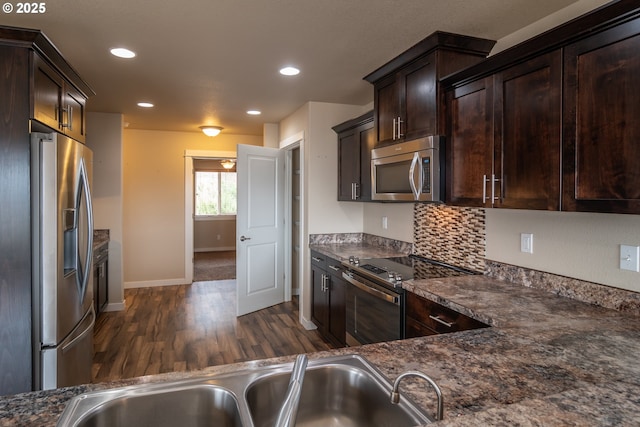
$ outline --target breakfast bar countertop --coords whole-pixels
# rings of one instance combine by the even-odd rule
[[[489,324],[489,328],[361,346],[311,354],[310,360],[331,355],[356,353],[365,357],[392,381],[405,370],[418,369],[432,377],[442,390],[444,401],[444,420],[433,425],[444,426],[533,426],[588,425],[599,426],[640,425],[640,317],[558,296],[546,291],[524,287],[479,275],[403,282],[408,290]],[[166,381],[219,373],[282,362],[292,362],[295,356],[213,367],[200,371],[163,374],[109,383],[95,384],[0,397],[0,426],[24,425],[54,426],[69,398],[84,392],[126,385]],[[435,412],[435,395],[423,381],[410,379],[402,383],[401,390],[431,413]],[[339,254],[326,250],[325,254],[340,258]]]

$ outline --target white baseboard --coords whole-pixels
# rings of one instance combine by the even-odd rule
[[[150,287],[169,286],[178,285],[191,284],[184,278],[180,278],[176,279],[154,280],[148,281],[124,282],[124,289],[141,288]]]
[[[227,251],[231,251],[236,250],[236,246],[230,246],[226,247],[219,247],[199,248],[194,248],[194,252],[210,252]]]
[[[312,321],[308,320],[301,316],[300,317],[300,322],[306,330],[313,330],[317,329],[317,327]]]
[[[113,303],[108,303],[103,310],[105,312],[121,311],[125,310],[126,306],[126,300],[121,301],[123,302]]]

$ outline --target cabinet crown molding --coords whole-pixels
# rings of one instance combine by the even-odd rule
[[[13,27],[0,25],[0,44],[7,45],[12,45],[27,48],[31,48],[55,68],[87,98],[96,94],[88,83],[83,80],[78,73],[67,61],[59,50],[45,34],[41,30]]]
[[[427,54],[438,49],[447,50],[470,54],[485,58],[490,52],[497,41],[440,31],[436,31],[427,37],[377,69],[364,77],[363,79],[371,83],[373,83],[394,72],[398,69]]]

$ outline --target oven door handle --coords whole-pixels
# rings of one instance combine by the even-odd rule
[[[398,296],[389,294],[371,287],[357,280],[351,275],[343,271],[343,277],[345,280],[359,289],[377,298],[399,306],[400,304],[400,299]]]

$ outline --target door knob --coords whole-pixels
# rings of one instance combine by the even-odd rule
[[[245,237],[243,234],[240,238],[240,241],[243,242],[246,240],[251,240],[251,238],[249,237]]]

